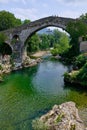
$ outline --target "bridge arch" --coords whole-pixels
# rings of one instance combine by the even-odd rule
[[[7,43],[6,42],[2,43],[2,45],[0,47],[0,51],[1,55],[11,55],[12,53],[12,47]]]
[[[44,28],[51,26],[58,27],[63,29],[66,30],[66,27],[69,22],[76,21],[76,19],[68,18],[61,17],[55,16],[51,16],[43,18],[42,18],[38,20],[31,22],[28,24],[23,25],[15,28],[4,31],[5,34],[8,38],[8,40],[11,45],[13,49],[13,54],[14,52],[15,57],[14,61],[17,63],[20,63],[21,64],[23,60],[24,48],[25,43],[29,37],[33,35],[36,32]],[[19,41],[14,44],[13,45],[12,40],[14,40],[15,39]]]
[[[26,50],[27,52],[27,42],[29,39],[30,38],[37,32],[45,28],[50,27],[54,27],[62,29],[64,31],[69,34],[67,30],[66,31],[66,27],[65,29],[62,25],[50,24],[45,25],[47,26],[41,27],[41,26],[33,31],[32,31],[31,35],[30,33],[29,35],[25,41],[24,44],[24,52],[27,56]]]
[[[67,28],[65,27],[61,24],[57,24],[57,25],[53,23],[54,24],[49,24],[42,26],[39,27],[34,30],[30,33],[29,32],[29,36],[28,34],[24,42],[25,43],[27,43],[28,39],[32,36],[37,32],[45,28],[50,27],[55,27],[60,28],[68,33],[69,32],[65,29]]]

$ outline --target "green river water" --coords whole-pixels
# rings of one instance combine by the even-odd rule
[[[68,67],[57,61],[45,60],[36,66],[18,71],[12,73],[5,77],[5,82],[0,84],[0,130],[32,130],[32,126],[31,124],[33,119],[37,118],[38,117],[47,112],[51,109],[54,104],[60,104],[67,101],[74,101],[78,107],[82,109],[86,109],[87,105],[87,91],[83,90],[84,91],[74,88],[76,87],[65,86],[63,80],[63,76],[64,72],[68,71]],[[87,115],[87,113],[85,112],[86,114],[84,115]],[[86,118],[85,121],[86,122],[87,121]]]

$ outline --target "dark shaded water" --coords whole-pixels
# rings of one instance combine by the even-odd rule
[[[44,113],[45,113],[55,104],[60,104],[63,102],[69,101],[73,101],[76,102],[76,105],[81,108],[86,108],[87,106],[87,92],[81,90],[66,86],[67,87],[64,86],[63,77],[64,71],[65,73],[68,69],[66,65],[65,67],[63,64],[56,61],[46,61],[45,59],[45,61],[34,67],[25,69],[23,70],[12,73],[8,76],[5,77],[5,82],[1,84],[0,85],[0,130],[32,130],[31,125],[32,120],[40,116]]]

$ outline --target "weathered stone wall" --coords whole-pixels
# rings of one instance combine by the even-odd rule
[[[87,41],[82,41],[80,44],[80,52],[87,52]]]

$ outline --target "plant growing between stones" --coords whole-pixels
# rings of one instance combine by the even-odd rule
[[[57,123],[61,121],[64,116],[64,113],[60,113],[62,114],[58,115],[57,120],[56,118],[55,123]]]

